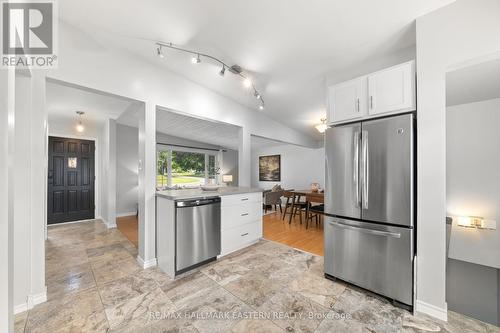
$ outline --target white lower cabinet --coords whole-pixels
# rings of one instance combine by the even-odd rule
[[[250,245],[258,241],[262,236],[262,193],[252,193],[245,195],[237,195],[221,196],[221,256],[225,255]]]

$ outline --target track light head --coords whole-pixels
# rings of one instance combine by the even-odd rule
[[[160,58],[164,58],[164,55],[162,51],[162,47],[160,46],[158,47],[157,48],[157,56]]]
[[[264,110],[264,104],[260,104],[262,105],[259,105],[259,110]]]
[[[193,56],[191,60],[193,64],[198,64],[202,61],[201,60],[199,53],[196,57]]]
[[[258,93],[259,92],[255,90],[254,95],[254,96],[256,99],[260,99],[261,97],[262,96]]]
[[[245,78],[243,82],[244,87],[248,88],[252,86],[252,83],[250,79],[246,78]]]
[[[225,74],[225,70],[226,70],[224,65],[223,64],[221,71],[218,73],[222,76],[226,75]]]

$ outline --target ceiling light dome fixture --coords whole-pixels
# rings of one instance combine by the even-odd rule
[[[206,58],[223,66],[219,72],[219,76],[224,76],[227,68],[231,73],[238,76],[242,78],[243,87],[250,88],[254,91],[254,95],[256,99],[260,101],[260,105],[257,107],[261,110],[265,109],[264,108],[264,100],[261,94],[257,90],[253,82],[247,76],[239,65],[234,65],[230,66],[219,59],[213,56],[195,51],[186,49],[176,46],[171,43],[156,42],[156,52],[159,58],[164,58],[163,47],[187,53],[192,55],[191,61],[193,64],[197,64],[201,63],[201,57]]]
[[[319,133],[324,133],[328,127],[326,123],[326,118],[322,118],[321,121],[322,122],[314,127],[318,130]]]
[[[76,111],[77,116],[78,114],[78,119],[76,127],[76,131],[80,133],[82,133],[85,129],[82,123],[82,116],[86,113],[82,111]]]

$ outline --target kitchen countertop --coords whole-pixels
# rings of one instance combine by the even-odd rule
[[[157,191],[155,196],[165,198],[171,200],[181,200],[203,198],[207,198],[221,196],[250,193],[263,192],[263,190],[258,188],[244,187],[222,187],[215,191],[204,191],[200,189],[189,189],[171,190]]]

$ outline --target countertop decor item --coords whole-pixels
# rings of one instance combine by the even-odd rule
[[[204,191],[216,191],[221,187],[218,185],[202,185],[201,188]]]

